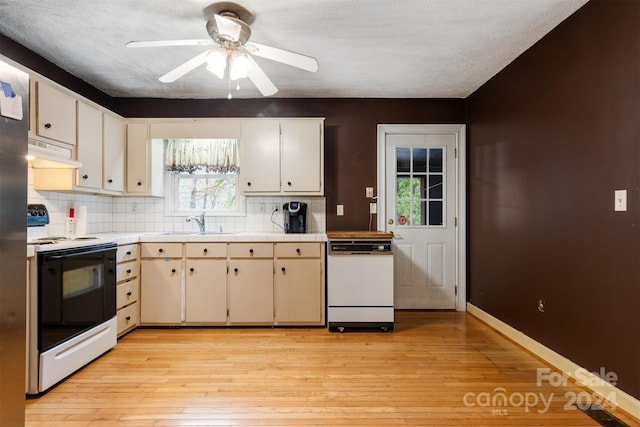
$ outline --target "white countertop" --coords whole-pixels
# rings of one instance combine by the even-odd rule
[[[110,233],[97,233],[89,235],[105,240],[112,241],[119,245],[129,244],[133,244],[141,242],[175,242],[179,243],[188,242],[323,242],[327,240],[326,233],[283,234],[285,233],[254,233],[250,232],[236,233],[215,233],[202,235],[187,233],[157,232],[133,232],[129,233],[117,232]],[[35,257],[35,247],[32,245],[27,245],[27,258]]]
[[[251,232],[233,233],[216,233],[203,235],[187,233],[143,232],[135,233],[104,233],[92,234],[95,236],[114,241],[119,245],[143,242],[254,242],[258,241],[269,242],[296,242],[313,241],[322,242],[326,241],[326,233],[320,233],[289,234],[279,233],[255,233]]]

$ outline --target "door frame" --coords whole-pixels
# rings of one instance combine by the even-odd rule
[[[466,311],[467,289],[466,231],[466,125],[462,124],[378,124],[377,153],[377,224],[378,230],[386,230],[386,186],[385,182],[386,172],[386,136],[394,134],[429,134],[439,133],[456,134],[455,186],[456,190],[455,216],[457,220],[455,243],[456,242],[455,272],[456,299],[456,311]]]

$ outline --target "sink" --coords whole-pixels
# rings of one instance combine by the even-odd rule
[[[208,235],[230,235],[239,234],[239,232],[230,232],[208,231],[203,232],[181,231],[173,231],[169,232],[158,232],[144,233],[150,235],[180,235],[187,236]]]
[[[189,233],[187,234],[194,235],[228,235],[239,234],[239,232],[231,232],[213,231],[204,231],[206,232],[201,232]]]

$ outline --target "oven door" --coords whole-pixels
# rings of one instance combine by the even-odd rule
[[[115,316],[116,310],[115,244],[108,244],[45,252],[38,255],[38,265],[39,269],[38,280],[38,350],[43,352]]]

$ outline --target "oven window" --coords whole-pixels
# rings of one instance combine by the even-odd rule
[[[63,273],[63,299],[72,298],[97,290],[102,285],[102,268],[99,266],[88,266],[62,272]]]

